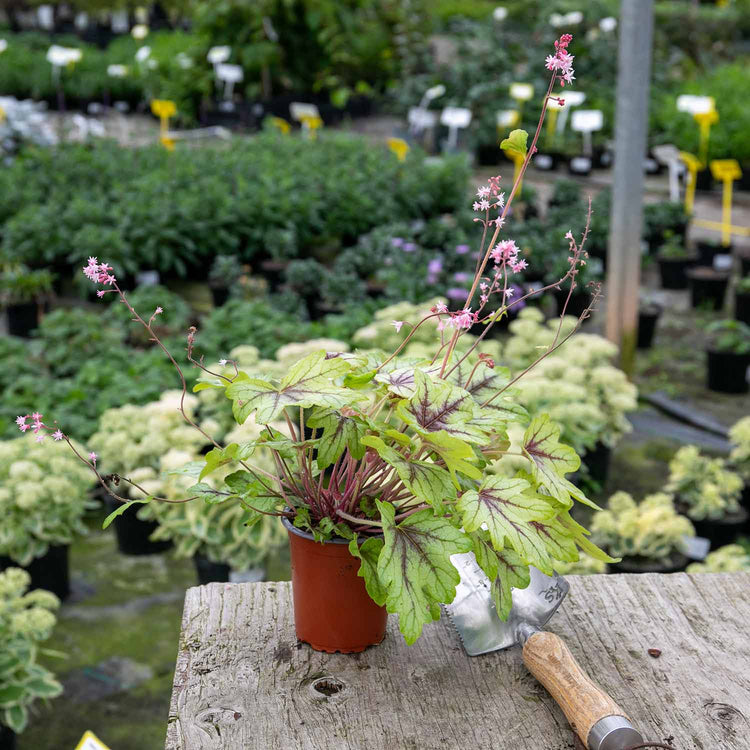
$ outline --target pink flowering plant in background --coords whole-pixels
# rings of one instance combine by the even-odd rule
[[[579,468],[580,460],[573,449],[559,442],[559,430],[546,414],[531,419],[516,400],[513,385],[529,371],[513,373],[478,350],[494,323],[533,295],[553,288],[574,291],[578,272],[586,260],[586,235],[559,237],[569,247],[569,269],[563,277],[543,289],[522,295],[513,277],[527,267],[512,237],[501,236],[505,219],[535,149],[553,87],[573,81],[572,57],[566,52],[571,36],[563,35],[545,64],[552,74],[538,126],[527,149],[528,134],[514,130],[502,146],[525,155],[517,180],[505,189],[499,175],[478,188],[473,206],[481,234],[475,271],[465,298],[456,311],[439,302],[417,322],[392,321],[403,339],[395,351],[336,352],[316,351],[294,364],[280,380],[240,370],[230,359],[208,368],[196,350],[196,329],[188,331],[185,359],[203,372],[194,390],[217,389],[230,400],[237,423],[252,419],[263,428],[260,438],[222,446],[203,431],[182,408],[183,417],[214,446],[198,465],[186,468],[197,480],[185,497],[178,500],[152,497],[146,492],[136,501],[118,494],[121,482],[142,489],[127,477],[100,474],[95,455],[78,453],[61,426],[45,424],[40,413],[17,418],[21,431],[32,430],[38,439],[65,440],[121,506],[108,520],[134,502],[182,502],[241,503],[249,525],[263,514],[284,517],[319,540],[347,539],[372,599],[399,614],[400,628],[409,644],[418,638],[425,624],[439,617],[439,604],[452,601],[459,578],[449,556],[471,550],[490,579],[498,612],[504,618],[510,609],[510,588],[529,585],[529,564],[551,574],[555,561],[576,561],[579,548],[603,560],[610,559],[588,540],[588,532],[570,517],[574,501],[597,507],[565,477]],[[100,287],[98,297],[115,294],[174,365],[186,393],[183,370],[152,329],[161,307],[145,318],[133,309],[107,263],[91,257],[82,272]],[[416,331],[426,326],[435,327],[435,348],[431,356],[410,356],[408,347]],[[573,332],[562,335],[562,318],[556,338],[536,362],[554,352]],[[271,454],[275,472],[252,462],[257,452]],[[504,470],[490,469],[497,460],[511,459]],[[224,480],[204,481],[221,467]],[[591,306],[578,318],[579,325],[590,314]],[[478,326],[482,334],[473,338],[468,332]],[[592,307],[601,294],[594,288]]]

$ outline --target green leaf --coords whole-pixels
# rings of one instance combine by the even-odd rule
[[[496,550],[501,551],[505,546],[505,537],[509,539],[512,546],[520,553],[524,548],[525,531],[531,521],[543,520],[552,518],[560,511],[543,498],[532,493],[528,482],[522,479],[497,476],[488,476],[477,491],[471,490],[463,493],[457,503],[457,508],[461,514],[462,523],[467,532],[473,532],[485,525]]]
[[[468,461],[477,459],[471,446],[463,441],[442,431],[424,435],[424,441],[444,462],[451,475],[454,484],[458,490],[460,486],[455,473],[460,472],[466,476],[475,479],[481,479],[483,475],[482,470]]]
[[[491,592],[498,615],[502,620],[506,620],[512,607],[512,588],[524,589],[530,584],[530,574],[528,564],[514,551],[507,549],[497,554],[498,572],[491,585]]]
[[[24,685],[12,684],[0,688],[0,708],[8,708],[12,706],[22,698],[25,693]]]
[[[578,559],[578,553],[575,542],[570,531],[557,518],[546,521],[531,521],[522,531],[522,548],[516,550],[526,562],[533,565],[546,574],[553,575],[554,560],[571,562]]]
[[[189,488],[187,492],[206,502],[211,504],[220,503],[228,500],[230,496],[225,492],[218,491],[213,487],[205,483],[197,483]]]
[[[580,467],[580,459],[574,449],[559,442],[560,431],[546,413],[533,419],[525,433],[522,447],[524,454],[532,461],[532,472],[535,478],[550,496],[567,506],[570,502],[570,482],[560,480],[567,473],[575,471]]]
[[[28,711],[25,705],[18,705],[8,708],[4,713],[4,722],[10,729],[18,734],[22,733],[26,727],[28,720]]]
[[[500,144],[500,148],[512,155],[525,156],[527,152],[527,146],[528,134],[525,130],[519,129],[515,129],[510,133],[508,138],[504,139]]]
[[[256,421],[262,424],[272,421],[279,416],[285,407],[295,405],[302,407],[323,406],[337,408],[357,400],[360,395],[334,382],[337,378],[342,377],[350,370],[351,365],[343,359],[338,357],[326,359],[326,352],[322,350],[312,353],[292,366],[278,386],[272,383],[255,378],[248,378],[234,382],[226,388],[226,395],[232,399],[234,416],[241,425],[252,412],[256,412]]]
[[[413,460],[408,460],[395,450],[385,444],[383,440],[375,436],[364,436],[361,441],[363,445],[373,447],[383,459],[394,468],[404,484],[414,496],[432,505],[439,512],[445,500],[453,500],[456,496],[456,489],[451,480],[450,474],[444,469],[430,462]]]
[[[359,546],[356,537],[349,542],[349,550],[352,555],[361,561],[358,575],[364,578],[366,588],[369,595],[377,605],[385,604],[387,592],[377,572],[378,560],[384,544],[382,539],[376,538],[369,538]]]
[[[205,464],[199,476],[200,480],[217,469],[236,460],[239,449],[238,444],[232,443],[223,448],[214,448],[205,455]]]
[[[571,532],[576,543],[584,552],[595,559],[608,563],[614,563],[619,562],[621,558],[613,558],[588,539],[589,531],[579,524],[566,512],[560,515],[559,520],[561,524]]]
[[[399,614],[399,627],[408,645],[414,643],[421,633],[424,624],[437,620],[440,616],[439,603],[451,603],[455,595],[455,590],[460,578],[458,572],[450,561],[450,555],[471,550],[472,544],[469,538],[446,519],[436,517],[429,508],[405,518],[399,525],[395,524],[395,510],[392,505],[376,501],[383,522],[384,544],[378,563],[377,572],[387,591],[386,604],[388,612]]]
[[[63,689],[61,684],[55,680],[50,678],[45,679],[38,679],[32,680],[26,683],[25,687],[37,697],[48,698],[52,698],[61,694]]]
[[[251,526],[258,522],[264,513],[274,512],[279,510],[283,503],[283,499],[270,493],[266,486],[249,472],[241,470],[229,475],[225,478],[225,483],[230,490],[238,495],[243,508],[251,514],[245,521],[245,526]]]
[[[136,504],[145,504],[151,501],[151,497],[147,497],[149,498],[133,500],[123,503],[106,517],[102,525],[102,529],[107,529],[116,518],[124,513],[132,506]]]
[[[525,408],[517,401],[515,389],[508,389],[486,406],[480,408],[479,416],[474,419],[477,424],[497,427],[504,427],[507,422],[525,422],[528,418],[528,414]],[[510,382],[510,370],[505,367],[496,367],[492,369],[485,367],[480,367],[474,374],[465,389],[479,406],[492,397]],[[449,380],[463,387],[473,368],[466,361],[450,374]]]
[[[363,388],[371,382],[375,377],[377,373],[377,370],[373,370],[362,374],[350,373],[345,374],[343,382],[345,387],[354,389]]]
[[[444,431],[453,436],[472,442],[481,442],[487,437],[484,430],[472,424],[475,413],[475,405],[470,393],[445,381],[433,381],[423,372],[418,370],[414,372],[415,390],[414,395],[408,400],[401,401],[397,408],[399,415],[421,433]]]
[[[360,442],[366,428],[361,422],[332,410],[317,411],[313,416],[307,420],[307,425],[315,428],[322,427],[323,433],[317,444],[317,461],[319,469],[323,470],[337,461],[343,452],[347,448],[354,459],[358,460],[363,457],[366,449]]]

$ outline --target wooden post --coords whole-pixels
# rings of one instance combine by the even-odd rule
[[[649,93],[653,23],[653,0],[629,0],[621,2],[620,14],[614,174],[608,255],[606,335],[620,347],[620,364],[627,373],[633,375],[637,334],[642,232],[642,206],[644,175],[643,161],[646,149],[648,98]]]

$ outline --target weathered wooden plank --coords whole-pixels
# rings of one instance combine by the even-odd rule
[[[436,749],[472,747],[523,750],[572,750],[575,739],[560,710],[523,667],[519,648],[474,658],[466,657],[455,633],[445,619],[426,628],[424,636],[412,647],[405,646],[392,616],[384,643],[359,655],[321,654],[295,641],[290,586],[286,583],[216,584],[187,590],[165,750],[337,749],[358,750]],[[571,592],[548,628],[566,639],[576,658],[630,715],[635,725],[650,739],[672,738],[678,750],[748,750],[750,746],[750,574],[570,576]],[[653,647],[662,651],[657,660],[647,654]]]

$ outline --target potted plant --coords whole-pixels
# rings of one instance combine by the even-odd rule
[[[29,709],[37,700],[54,698],[62,693],[62,686],[55,678],[54,674],[37,663],[39,644],[48,638],[56,623],[55,611],[60,605],[59,599],[51,592],[40,590],[28,591],[31,579],[27,572],[18,568],[10,568],[0,573],[0,641],[2,648],[0,659],[0,750],[15,750],[15,735],[22,733],[28,724]]]
[[[743,533],[749,514],[739,504],[743,486],[743,482],[740,476],[727,468],[727,461],[702,455],[696,446],[688,445],[679,449],[669,464],[670,474],[665,490],[673,495],[676,508],[692,521],[697,535],[709,538],[713,549],[732,543]]]
[[[89,438],[89,445],[98,456],[98,465],[103,473],[127,475],[139,469],[159,467],[159,458],[172,450],[183,451],[189,456],[198,452],[207,441],[202,435],[186,425],[178,409],[182,394],[178,391],[166,391],[158,401],[141,406],[130,405],[106,410],[100,418],[98,430]],[[126,555],[158,554],[171,547],[170,541],[149,539],[158,526],[154,520],[146,518],[137,504],[115,518],[114,526],[119,550]],[[193,414],[199,401],[193,396],[186,396],[182,406],[188,414]],[[117,504],[109,502],[111,510]]]
[[[742,495],[741,502],[746,509],[750,509],[750,416],[739,420],[730,428],[729,437],[732,447],[729,458],[730,465],[742,478],[745,484]]]
[[[721,242],[714,239],[699,239],[695,241],[695,245],[698,257],[698,264],[701,266],[713,267],[715,256],[719,254],[733,255],[733,245],[723,245]]]
[[[750,366],[750,326],[735,320],[720,320],[709,324],[706,329],[709,336],[707,352],[708,389],[726,393],[746,393],[748,389],[747,371]]]
[[[686,517],[678,514],[669,495],[662,492],[648,495],[638,504],[629,493],[620,491],[611,496],[606,509],[594,516],[591,526],[592,538],[612,556],[622,558],[619,563],[609,563],[610,572],[629,573],[672,573],[684,570],[689,561],[684,552],[684,537],[694,536],[695,532],[691,523]]]
[[[28,337],[33,330],[37,328],[40,316],[40,312],[45,300],[52,293],[53,275],[47,270],[30,270],[24,266],[19,265],[7,268],[0,275],[0,303],[6,310],[8,329],[8,333],[15,336]]]
[[[663,306],[652,299],[645,297],[640,300],[639,310],[638,325],[637,348],[642,349],[650,349],[652,345],[658,321],[663,311]]]
[[[668,242],[673,242],[684,245],[690,216],[685,211],[684,206],[681,202],[662,201],[644,205],[644,238],[647,243],[650,252],[654,252]]]
[[[736,320],[750,326],[750,274],[739,280],[735,289],[735,299],[734,316]]]
[[[704,266],[691,267],[686,271],[691,293],[691,304],[693,308],[707,308],[711,310],[718,311],[722,309],[731,273]]]
[[[524,269],[514,240],[500,237],[500,230],[537,142],[521,130],[512,132],[502,147],[524,157],[524,163],[506,197],[497,176],[478,188],[475,212],[488,238],[463,309],[451,312],[444,303],[424,311],[418,322],[390,321],[401,342],[393,352],[313,352],[291,366],[280,380],[241,370],[229,361],[230,375],[205,367],[196,349],[195,330],[187,336],[187,358],[203,371],[195,390],[214,389],[231,400],[234,417],[241,425],[251,418],[264,427],[260,438],[214,446],[202,459],[198,481],[181,500],[238,504],[255,516],[279,516],[290,540],[295,621],[298,638],[323,651],[358,652],[384,638],[387,612],[399,614],[399,626],[408,644],[415,642],[425,625],[440,617],[440,603],[452,601],[460,576],[450,561],[451,555],[473,551],[491,581],[498,614],[506,619],[511,607],[510,588],[529,585],[529,564],[551,574],[555,560],[575,561],[579,548],[608,562],[613,560],[589,541],[587,532],[569,513],[575,502],[593,505],[566,477],[581,465],[575,450],[559,442],[559,429],[546,414],[528,419],[512,388],[534,365],[512,375],[479,349],[482,339],[465,339],[469,327],[483,319],[488,298],[500,294],[509,310],[519,302],[508,295],[504,280]],[[182,373],[173,356],[152,329],[159,309],[144,318],[132,307],[107,265],[91,257],[83,273],[118,297]],[[569,250],[566,274],[547,287],[574,286],[586,259],[584,244],[569,231],[560,240]],[[120,474],[108,481],[91,460],[82,459],[121,504],[110,519],[137,503],[170,502],[144,491],[137,502],[117,493],[117,486],[135,484]],[[554,82],[571,79],[570,35],[561,36],[547,62]],[[401,356],[416,331],[432,330],[433,346],[428,357]],[[508,477],[485,471],[489,462],[510,454],[524,465]],[[582,312],[574,329],[553,339],[546,353],[551,354],[571,337],[591,310]],[[269,450],[276,471],[269,472],[253,462],[255,451]],[[231,470],[218,489],[203,481],[217,471]],[[182,416],[204,436],[209,434],[184,410]],[[591,304],[600,297],[595,287]],[[279,420],[286,429],[272,427]]]
[[[232,288],[238,284],[244,273],[243,267],[237,255],[227,255],[217,254],[211,265],[208,279],[215,307],[221,307],[229,298]]]
[[[738,253],[740,261],[741,276],[745,277],[750,275],[750,249],[746,248],[741,248]]]
[[[744,572],[750,571],[750,555],[743,545],[731,544],[722,547],[708,554],[703,562],[693,562],[687,568],[687,573],[711,573]]]
[[[68,547],[76,535],[88,533],[83,518],[85,511],[94,504],[87,497],[92,484],[91,476],[65,446],[56,441],[49,447],[39,444],[34,438],[44,433],[35,426],[43,424],[40,419],[23,420],[18,425],[38,434],[0,442],[0,569],[16,566],[27,569],[30,574],[33,588],[42,588],[54,593],[62,600],[70,594],[68,559]],[[81,453],[82,448],[74,443],[74,447]]]
[[[684,244],[674,241],[670,241],[660,247],[657,257],[659,267],[662,289],[686,289],[688,285],[687,270],[695,264],[695,257],[689,253]]]

